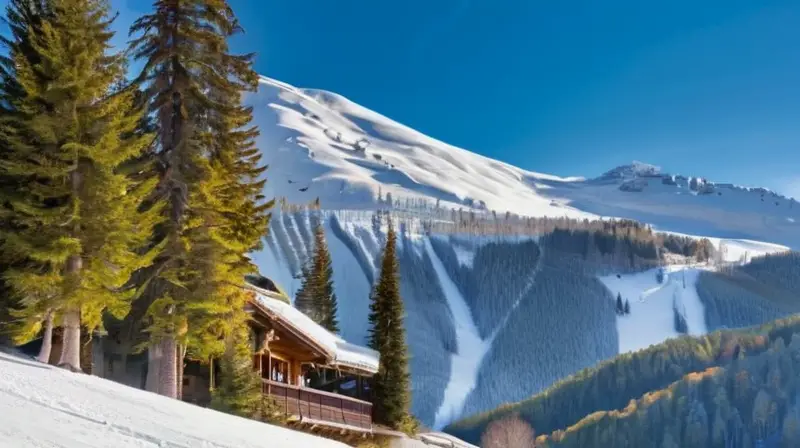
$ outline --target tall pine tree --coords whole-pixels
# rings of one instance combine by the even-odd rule
[[[16,78],[16,58],[25,57],[33,64],[38,64],[38,59],[30,44],[30,36],[41,31],[41,23],[51,12],[45,0],[10,0],[5,9],[5,23],[9,26],[10,36],[0,36],[0,43],[6,52],[0,55],[0,161],[8,161],[9,149],[9,135],[6,126],[10,124],[14,116],[19,112],[16,108],[25,93]],[[16,332],[13,310],[19,306],[19,300],[4,279],[4,274],[11,266],[6,257],[0,257],[0,343],[7,342]],[[9,217],[11,205],[4,201],[0,206],[0,238],[13,229],[13,223]],[[0,168],[0,190],[12,188],[15,182],[14,177],[6,175]],[[46,361],[50,355],[50,344],[42,346],[40,357]],[[48,319],[49,327],[52,334],[52,319]]]
[[[410,393],[410,380],[408,366],[408,352],[405,339],[404,318],[404,308],[399,289],[399,266],[396,250],[396,234],[390,220],[385,248],[383,253],[380,276],[371,297],[369,321],[371,325],[370,331],[369,346],[380,353],[379,371],[373,378],[373,417],[376,422],[400,430],[409,419]]]
[[[303,267],[303,278],[301,286],[296,295],[295,303],[300,310],[322,326],[333,333],[338,333],[339,329],[337,316],[338,308],[337,300],[333,287],[333,271],[331,257],[328,248],[322,224],[318,223],[315,228],[315,242],[313,254],[307,266]]]
[[[134,56],[146,63],[136,82],[144,87],[151,99],[149,107],[157,126],[160,182],[155,200],[166,203],[165,224],[156,232],[154,241],[164,243],[164,249],[153,267],[136,276],[143,289],[143,299],[149,304],[150,332],[149,360],[155,375],[148,375],[148,389],[176,398],[179,381],[176,361],[182,358],[177,346],[188,347],[189,354],[202,360],[223,353],[225,335],[233,331],[227,318],[230,309],[243,307],[249,296],[243,285],[245,275],[256,271],[246,253],[259,248],[267,228],[271,203],[263,199],[264,169],[254,142],[259,131],[251,126],[252,110],[241,105],[241,95],[257,87],[258,77],[252,69],[252,55],[237,56],[229,52],[227,39],[241,30],[232,11],[225,0],[196,0],[190,1],[156,0],[153,12],[140,18],[132,27]]]
[[[16,32],[11,41],[13,65],[7,75],[14,80],[4,95],[13,111],[3,121],[2,137],[8,151],[0,164],[1,177],[12,180],[0,192],[5,205],[4,217],[10,225],[4,228],[2,253],[13,266],[5,272],[4,279],[22,300],[17,316],[23,323],[16,336],[22,341],[36,336],[42,321],[51,322],[54,314],[60,315],[63,341],[59,365],[79,371],[81,325],[91,332],[101,324],[104,310],[118,317],[127,314],[131,292],[122,290],[132,271],[150,263],[152,253],[139,251],[151,234],[157,213],[138,213],[138,207],[155,186],[155,180],[130,176],[131,161],[139,159],[153,137],[135,132],[142,113],[134,108],[132,93],[111,94],[113,84],[123,75],[122,55],[110,53],[111,33],[108,2],[101,0],[52,0],[39,3],[52,9],[36,27],[27,27],[27,35]],[[8,20],[24,20],[32,3],[18,2],[10,6]],[[11,27],[21,31],[22,21]]]

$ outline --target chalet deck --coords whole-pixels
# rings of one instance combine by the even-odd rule
[[[357,428],[369,431],[372,427],[372,403],[341,395],[303,387],[289,385],[268,380],[263,380],[262,387],[263,393],[273,398],[279,409],[283,411],[285,415],[297,417],[301,420],[313,423],[320,422],[337,424],[343,427]]]

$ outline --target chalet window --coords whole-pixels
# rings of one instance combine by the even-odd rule
[[[272,369],[270,379],[273,381],[288,384],[290,383],[289,368],[289,363],[272,357],[271,361]]]

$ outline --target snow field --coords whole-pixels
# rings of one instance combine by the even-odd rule
[[[344,444],[279,427],[228,415],[129,387],[93,376],[73,373],[0,351],[0,447],[121,448],[257,448],[268,446],[272,448],[346,448]]]
[[[707,333],[703,304],[698,297],[695,285],[700,269],[681,266],[667,266],[664,281],[660,285],[656,279],[656,268],[639,273],[630,274],[602,276],[598,278],[609,290],[614,300],[620,293],[623,301],[628,300],[630,307],[630,314],[617,317],[617,326],[619,341],[619,352],[624,353],[642,349],[680,335],[675,329],[674,320],[673,301],[675,301],[679,310],[683,311],[687,323],[689,335],[698,335]]]

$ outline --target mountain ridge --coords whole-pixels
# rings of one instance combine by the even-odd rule
[[[800,247],[800,204],[795,200],[763,188],[742,187],[732,183],[709,182],[705,178],[663,173],[657,166],[637,162],[619,166],[593,178],[556,176],[527,170],[440,141],[357,104],[338,94],[322,90],[297,88],[277,80],[260,77],[259,91],[245,99],[254,109],[255,122],[263,129],[258,143],[270,168],[265,194],[297,204],[308,203],[318,198],[327,209],[375,209],[378,195],[390,194],[394,200],[424,201],[450,208],[502,213],[509,212],[524,216],[566,217],[579,219],[622,218],[648,223],[661,230],[693,235],[754,240],[775,243],[795,248]]]

